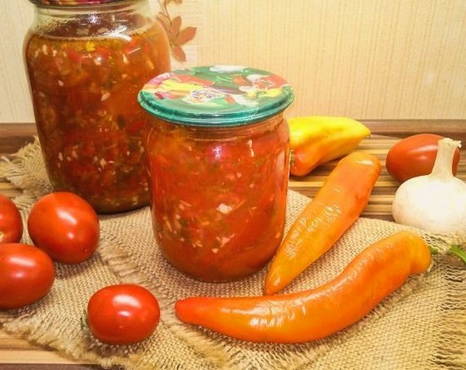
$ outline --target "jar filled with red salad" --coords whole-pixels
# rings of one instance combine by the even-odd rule
[[[144,151],[141,134],[148,118],[137,102],[137,93],[150,77],[170,70],[169,44],[163,29],[156,20],[148,0],[31,0],[36,6],[35,20],[25,40],[25,56],[39,137],[49,178],[55,190],[65,190],[75,192],[87,200],[99,213],[111,213],[130,210],[148,204],[149,196],[147,175],[143,163]]]
[[[139,102],[152,116],[145,140],[148,169],[151,175],[151,204],[155,237],[168,261],[183,273],[202,281],[217,282],[237,280],[261,269],[273,255],[281,240],[284,227],[289,165],[289,133],[282,112],[294,100],[291,88],[281,77],[262,70],[238,66],[220,66],[194,67],[163,74],[148,82],[139,95]]]

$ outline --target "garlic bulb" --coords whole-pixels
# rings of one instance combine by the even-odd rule
[[[461,142],[446,138],[439,140],[437,155],[431,175],[412,178],[403,183],[397,190],[392,207],[392,213],[395,221],[401,224],[417,227],[432,232],[466,234],[466,183],[455,177],[452,173],[452,162],[456,148],[461,147]]]

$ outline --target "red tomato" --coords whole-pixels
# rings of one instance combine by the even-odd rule
[[[15,204],[8,198],[0,195],[0,243],[15,243],[20,241],[22,235],[23,229],[21,218],[20,214]]]
[[[33,303],[47,295],[51,288],[54,281],[55,273],[53,263],[49,256],[41,250],[35,247],[23,244],[9,243],[0,245],[0,309],[7,309],[18,308]]]
[[[397,180],[403,182],[410,178],[430,174],[437,154],[437,143],[443,136],[432,134],[418,134],[403,139],[394,145],[387,154],[386,163],[386,167],[391,176]],[[454,157],[452,169],[455,175],[460,157],[460,152],[457,148]]]
[[[74,264],[79,263],[89,258],[95,251],[97,247],[99,238],[99,220],[93,208],[83,199],[73,193],[61,192],[57,192],[45,196],[35,203],[30,213],[28,220],[28,229],[30,237],[38,247],[42,249],[55,260],[63,263]]]
[[[89,301],[88,306],[88,324],[91,331],[96,338],[105,343],[114,344],[129,344],[139,342],[149,337],[153,332],[157,326],[160,318],[160,311],[158,303],[155,297],[146,289],[140,286],[131,284],[123,284],[105,287],[94,294]]]

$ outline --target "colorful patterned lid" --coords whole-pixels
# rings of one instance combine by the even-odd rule
[[[77,6],[98,5],[103,4],[120,1],[124,1],[122,0],[29,0],[36,5],[51,6]]]
[[[259,121],[274,115],[282,111],[291,104],[294,98],[292,89],[283,78],[265,71],[241,66],[217,65],[198,67],[161,74],[147,83],[139,93],[138,100],[141,106],[150,113],[165,120],[186,125],[203,126],[239,126]]]

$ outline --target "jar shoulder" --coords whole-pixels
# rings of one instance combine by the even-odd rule
[[[137,1],[129,5],[121,6],[117,5],[110,7],[95,6],[82,10],[64,7],[53,9],[36,8],[34,21],[29,30],[29,34],[38,34],[50,38],[74,38],[78,39],[95,38],[111,38],[130,39],[133,34],[142,33],[149,29],[155,29],[162,33],[163,28],[157,19],[155,14],[151,9],[147,0],[142,1]]]

